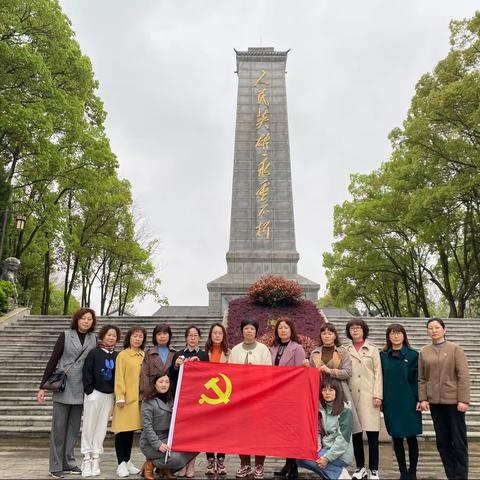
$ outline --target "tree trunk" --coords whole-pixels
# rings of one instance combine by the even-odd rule
[[[50,258],[50,250],[48,249],[44,255],[44,262],[43,283],[43,287],[41,309],[41,315],[48,315],[49,311],[50,293],[50,283],[49,281],[51,265]]]

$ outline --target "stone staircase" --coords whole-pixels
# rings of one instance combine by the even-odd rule
[[[47,405],[39,406],[36,402],[36,395],[43,372],[59,333],[68,327],[70,317],[56,316],[32,316],[12,322],[0,332],[0,361],[3,367],[0,372],[0,434],[12,434],[23,433],[33,435],[43,435],[49,432],[51,417],[51,401],[47,401]],[[471,407],[467,415],[468,435],[471,440],[480,440],[480,328],[480,319],[446,319],[448,339],[461,344],[467,355],[471,373]],[[124,335],[132,325],[141,325],[147,329],[147,345],[151,344],[151,334],[155,325],[162,322],[168,322],[173,330],[172,343],[176,349],[184,346],[184,329],[191,324],[195,324],[201,329],[204,342],[211,322],[223,320],[219,317],[209,316],[207,310],[195,311],[167,309],[168,316],[150,317],[98,317],[97,330],[102,324],[111,323],[118,325]],[[388,324],[396,322],[401,323],[405,326],[412,346],[417,349],[429,342],[423,318],[369,318],[370,340],[381,348],[385,341],[384,333]],[[425,440],[434,439],[432,420],[429,413],[424,413],[424,435]],[[327,319],[336,326],[343,340],[346,322],[353,317],[332,317]]]
[[[0,435],[27,434],[33,436],[44,435],[50,432],[52,404],[49,393],[46,406],[41,406],[36,403],[36,396],[43,372],[50,356],[59,333],[68,328],[70,317],[58,316],[40,316],[28,315],[21,319],[11,322],[0,331]],[[215,321],[221,321],[221,317],[211,317],[205,309],[204,313],[181,311],[175,316],[141,317],[98,317],[96,332],[103,325],[109,323],[116,324],[122,332],[122,338],[118,348],[120,351],[124,335],[131,326],[138,325],[145,327],[147,331],[147,345],[151,345],[152,329],[159,323],[168,322],[172,329],[172,345],[176,348],[184,347],[184,331],[187,326],[193,324],[199,327],[202,333],[202,342],[206,339],[210,325]]]
[[[25,448],[25,441],[35,441],[48,442],[46,438],[33,438],[46,436],[50,430],[51,416],[51,400],[44,407],[36,404],[36,395],[41,377],[59,332],[69,327],[69,317],[55,316],[27,316],[0,328],[0,360],[2,367],[0,371],[0,436],[4,442],[14,442],[15,448]],[[470,444],[470,470],[471,478],[480,478],[480,401],[480,319],[447,319],[448,339],[461,344],[467,355],[471,371],[471,383],[472,401],[471,408],[467,415],[468,433]],[[147,344],[151,344],[151,333],[157,323],[168,322],[173,330],[173,344],[177,349],[184,345],[184,329],[192,323],[201,329],[204,341],[210,324],[222,318],[209,316],[207,310],[174,307],[165,309],[159,317],[100,317],[97,324],[113,323],[119,326],[123,335],[132,325],[141,325],[147,329]],[[424,318],[369,318],[370,340],[381,348],[384,342],[384,332],[390,323],[400,323],[405,326],[412,346],[418,349],[429,342],[426,331]],[[439,457],[433,442],[434,438],[432,422],[429,414],[424,414],[424,433],[420,449],[419,479],[445,479]],[[381,458],[380,467],[382,478],[398,478],[395,458],[388,442],[381,446]],[[339,317],[331,316],[327,319],[336,326],[343,340],[346,323],[353,317]],[[44,478],[44,469],[39,472],[36,464],[34,476],[29,470],[27,478]],[[275,465],[282,463],[277,459],[269,459],[266,466],[268,472],[273,471]],[[228,456],[229,468],[234,473],[236,466],[236,456]],[[113,460],[110,472],[114,471],[113,450],[111,446],[106,450]],[[13,451],[11,464],[16,466],[20,458]],[[48,455],[42,450],[39,458],[46,461]],[[22,439],[19,445],[15,435],[21,435]],[[303,470],[301,478],[310,478]],[[29,445],[27,456],[33,454]],[[48,444],[42,443],[44,449],[48,449]],[[107,437],[108,446],[112,439]],[[25,440],[25,435],[31,439]]]
[[[480,440],[480,319],[444,319],[447,330],[447,339],[462,346],[467,356],[470,370],[471,392],[471,404],[466,416],[469,441]],[[385,331],[389,324],[398,323],[403,325],[407,332],[409,341],[412,347],[418,350],[423,346],[431,342],[427,334],[425,318],[375,318],[365,318],[370,330],[369,340],[381,349],[385,343]],[[346,341],[345,326],[352,317],[338,317],[330,316],[327,321],[336,326],[341,341]],[[432,420],[429,412],[423,412],[423,436],[425,440],[435,440]]]

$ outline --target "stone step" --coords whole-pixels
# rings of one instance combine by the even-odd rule
[[[35,396],[27,397],[28,396],[22,397],[4,397],[0,396],[0,406],[7,406],[11,405],[20,406],[27,406],[31,407],[33,406],[37,406],[38,404]]]
[[[52,409],[52,405],[35,405],[33,409],[32,406],[23,406],[19,405],[11,406],[5,406],[0,404],[0,421],[5,416],[12,415],[16,415],[41,416],[51,416]]]
[[[36,388],[28,388],[8,387],[0,388],[0,397],[12,397],[16,396],[21,397],[36,397],[38,390],[38,384]]]
[[[2,431],[5,426],[10,426],[14,427],[23,426],[25,427],[30,426],[48,428],[51,426],[51,416],[19,415],[2,415],[0,418],[0,431]]]

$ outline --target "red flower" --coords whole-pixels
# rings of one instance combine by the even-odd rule
[[[274,307],[293,305],[299,303],[303,296],[304,292],[302,288],[297,281],[291,280],[278,276],[271,275],[269,276],[263,277],[253,284],[252,284],[248,290],[248,295],[252,302],[262,305]]]

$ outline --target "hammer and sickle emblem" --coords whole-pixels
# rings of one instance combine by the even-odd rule
[[[201,394],[199,401],[199,404],[203,404],[206,403],[211,405],[215,405],[223,403],[226,404],[230,401],[230,396],[232,391],[232,387],[231,380],[224,374],[220,373],[219,375],[222,377],[225,383],[225,391],[222,390],[218,385],[220,378],[216,377],[211,378],[204,386],[206,389],[211,390],[216,394],[216,398],[209,397],[205,394]]]

